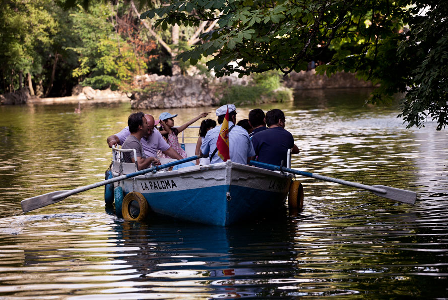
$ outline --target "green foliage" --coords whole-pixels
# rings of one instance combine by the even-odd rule
[[[115,33],[111,23],[107,22],[107,18],[110,17],[111,12],[106,5],[99,5],[91,8],[89,14],[81,8],[72,16],[78,20],[73,29],[75,33],[79,35],[83,42],[82,46],[72,49],[79,54],[79,67],[73,70],[73,75],[82,79],[81,84],[85,86],[91,86],[96,89],[102,89],[109,88],[115,90],[122,86],[126,86],[131,85],[134,76],[146,68],[145,62],[137,57],[134,52],[132,46],[127,43],[119,34]]]
[[[203,43],[179,55],[181,59],[195,63],[204,57],[213,56],[207,63],[208,68],[215,71],[218,76],[228,75],[237,72],[242,76],[277,69],[285,74],[294,71],[306,70],[309,61],[318,59],[327,53],[334,53],[330,62],[317,68],[318,73],[330,75],[337,71],[356,72],[359,77],[380,85],[372,96],[372,102],[388,101],[397,92],[407,92],[402,104],[402,116],[409,126],[421,126],[428,117],[438,122],[438,129],[444,128],[448,122],[446,98],[447,86],[446,68],[448,7],[444,0],[400,0],[396,1],[384,0],[375,1],[365,0],[344,1],[338,0],[304,0],[299,2],[291,0],[228,0],[212,1],[190,0],[171,0],[167,5],[142,13],[142,18],[160,17],[156,22],[164,27],[174,23],[192,26],[198,26],[202,20],[210,20],[219,17],[218,28],[210,34],[203,35]]]
[[[407,67],[409,71],[407,75],[407,93],[405,98],[402,103],[402,116],[409,126],[422,126],[427,119],[430,119],[438,124],[437,129],[440,130],[446,126],[448,118],[448,71],[447,67],[448,63],[448,8],[445,2],[441,1],[428,1],[432,8],[426,12],[426,16],[421,16],[418,12],[422,5],[414,7],[409,22],[414,25],[408,33],[401,40],[398,46],[398,50],[397,55],[400,60],[401,67]]]
[[[260,73],[256,73],[251,76],[256,84],[265,88],[270,91],[276,90],[277,89],[281,87],[281,74],[282,73],[277,70],[271,70],[266,72]]]
[[[139,29],[129,12],[129,7],[124,3],[112,6],[107,1],[31,0],[13,0],[4,2],[0,11],[0,76],[1,80],[0,93],[17,89],[19,73],[23,74],[30,73],[32,78],[40,93],[49,94],[54,84],[59,85],[55,95],[62,92],[66,94],[70,93],[72,87],[80,81],[84,85],[91,85],[95,88],[122,88],[132,84],[133,75],[146,72],[147,53],[155,46],[154,42],[150,38],[143,42],[139,33]],[[76,4],[87,4],[90,10],[86,11]],[[138,1],[141,5],[147,1]],[[122,31],[123,27],[129,31]]]
[[[292,92],[290,89],[276,90],[281,87],[280,72],[273,70],[266,72],[252,75],[253,79],[253,83],[246,86],[240,85],[233,85],[225,89],[220,104],[233,103],[237,105],[252,104],[256,104],[266,102],[285,102],[292,99]]]
[[[226,90],[223,94],[223,96],[220,101],[221,105],[229,103],[232,103],[236,105],[249,104],[255,104],[261,99],[262,95],[269,92],[263,87],[259,86],[251,86],[233,85],[226,89]]]
[[[55,34],[59,25],[57,21],[51,13],[50,9],[52,1],[48,0],[24,1],[12,0],[2,2],[2,7],[0,11],[0,67],[1,73],[4,79],[17,72],[22,72],[24,73],[42,70],[43,59],[42,55],[48,52],[52,44],[51,36]],[[12,81],[11,84],[16,84]]]
[[[279,90],[274,92],[273,97],[274,95],[275,101],[273,102],[277,102],[280,103],[290,101],[292,98],[293,100],[293,91],[290,89],[286,89],[282,90]]]

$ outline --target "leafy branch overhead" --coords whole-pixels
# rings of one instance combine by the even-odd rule
[[[216,29],[201,36],[202,40],[190,50],[180,54],[178,58],[195,64],[203,57],[212,57],[207,63],[208,68],[214,70],[219,77],[236,72],[242,75],[262,72],[273,69],[281,70],[284,74],[306,70],[309,61],[318,61],[325,57],[328,63],[318,67],[316,71],[330,75],[337,71],[356,72],[358,77],[379,85],[372,97],[373,102],[384,101],[398,93],[406,93],[402,103],[402,117],[409,126],[423,126],[424,122],[433,120],[437,122],[439,131],[447,125],[447,82],[446,78],[447,40],[447,24],[448,7],[443,1],[383,0],[378,1],[364,0],[345,1],[335,0],[274,1],[270,0],[221,0],[213,1],[203,0],[177,1],[173,0],[142,14],[141,18],[157,18],[156,25],[164,27],[175,24],[197,26],[204,21],[218,20]]]

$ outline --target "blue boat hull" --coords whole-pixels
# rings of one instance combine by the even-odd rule
[[[175,171],[144,175],[120,182],[124,193],[139,192],[145,197],[152,211],[161,214],[184,220],[219,226],[226,226],[245,221],[266,216],[283,206],[288,193],[292,176],[249,166],[228,162],[220,164],[207,166],[198,166],[181,169]]]

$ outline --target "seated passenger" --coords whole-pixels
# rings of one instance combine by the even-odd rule
[[[148,127],[148,132],[144,135],[140,141],[142,145],[144,152],[147,157],[156,157],[158,151],[160,151],[173,159],[182,159],[182,157],[171,147],[168,144],[163,138],[159,131],[154,129],[155,122],[152,115],[146,114],[145,117],[147,121]],[[114,147],[112,146],[122,145],[127,137],[131,134],[128,126],[116,134],[112,135],[107,138],[107,143],[110,148]]]
[[[229,154],[232,162],[243,164],[247,164],[251,157],[255,155],[255,152],[247,131],[243,128],[237,125],[233,126],[236,122],[236,110],[235,105],[231,104],[221,106],[221,107],[216,110],[216,114],[218,117],[218,122],[220,125],[208,131],[201,145],[201,153],[209,156],[212,164],[223,162],[223,161],[215,151],[218,138],[228,107],[229,115],[229,130],[228,134],[229,138]]]
[[[134,157],[133,152],[129,152],[123,153],[123,158],[124,162],[131,163],[137,163],[137,167],[138,170],[147,169],[152,163],[159,164],[161,163],[157,158],[153,157],[146,157],[144,152],[140,141],[143,136],[148,133],[148,126],[146,118],[142,112],[138,112],[130,115],[128,119],[128,123],[130,134],[126,139],[122,145],[122,149],[136,149],[137,162],[136,162]]]
[[[253,129],[251,133],[250,132],[250,137],[257,133],[267,129],[266,127],[266,123],[265,114],[262,109],[254,109],[249,112],[249,123]]]
[[[207,119],[202,121],[200,126],[199,133],[199,137],[197,141],[195,152],[195,155],[201,155],[201,151],[200,150],[202,143],[202,142],[205,137],[207,132],[211,129],[215,127],[216,127],[216,121],[215,121],[211,119]],[[201,158],[197,160],[196,159],[196,164],[202,165],[206,165],[210,164],[210,160],[207,156],[206,158]]]
[[[299,153],[299,148],[294,143],[294,139],[291,133],[284,129],[285,125],[285,115],[280,109],[274,109],[266,113],[266,123],[269,128],[253,135],[252,141],[258,161],[279,166],[280,166],[283,160],[283,166],[286,166],[288,149],[292,149],[292,154],[296,154]]]
[[[187,158],[187,153],[182,148],[178,141],[178,134],[184,130],[189,126],[201,118],[205,117],[210,113],[205,112],[196,117],[184,124],[174,129],[174,118],[178,114],[172,115],[168,112],[164,112],[160,115],[159,119],[160,125],[161,123],[160,133],[166,137],[169,145],[174,149],[175,149],[178,154],[184,158]],[[163,154],[159,157],[166,158],[165,154]]]

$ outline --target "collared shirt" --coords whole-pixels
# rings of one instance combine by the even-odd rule
[[[276,165],[281,165],[282,160],[285,166],[287,162],[287,151],[294,147],[294,139],[291,133],[281,127],[276,127],[272,128],[268,128],[268,129],[258,133],[252,137],[252,142],[257,156],[258,156],[257,160],[266,163]]]
[[[253,135],[254,135],[259,132],[261,132],[267,129],[267,127],[265,126],[261,126],[263,127],[259,127],[253,130],[249,135],[252,139]]]
[[[229,132],[229,152],[231,161],[242,164],[247,164],[247,159],[250,157],[255,155],[255,152],[247,131],[243,128],[237,125]],[[208,131],[202,143],[201,148],[201,153],[211,155],[216,148],[216,145],[221,128],[222,124]],[[212,164],[216,163],[223,162],[217,152],[211,160]],[[233,122],[229,122],[229,129],[233,124]]]
[[[151,135],[147,138],[143,137],[140,141],[146,157],[157,157],[157,150],[165,151],[169,149],[170,145],[165,141],[163,137],[157,129],[154,129]],[[123,130],[116,134],[120,141],[119,145],[122,145],[126,139],[130,134],[129,128],[127,125]]]

